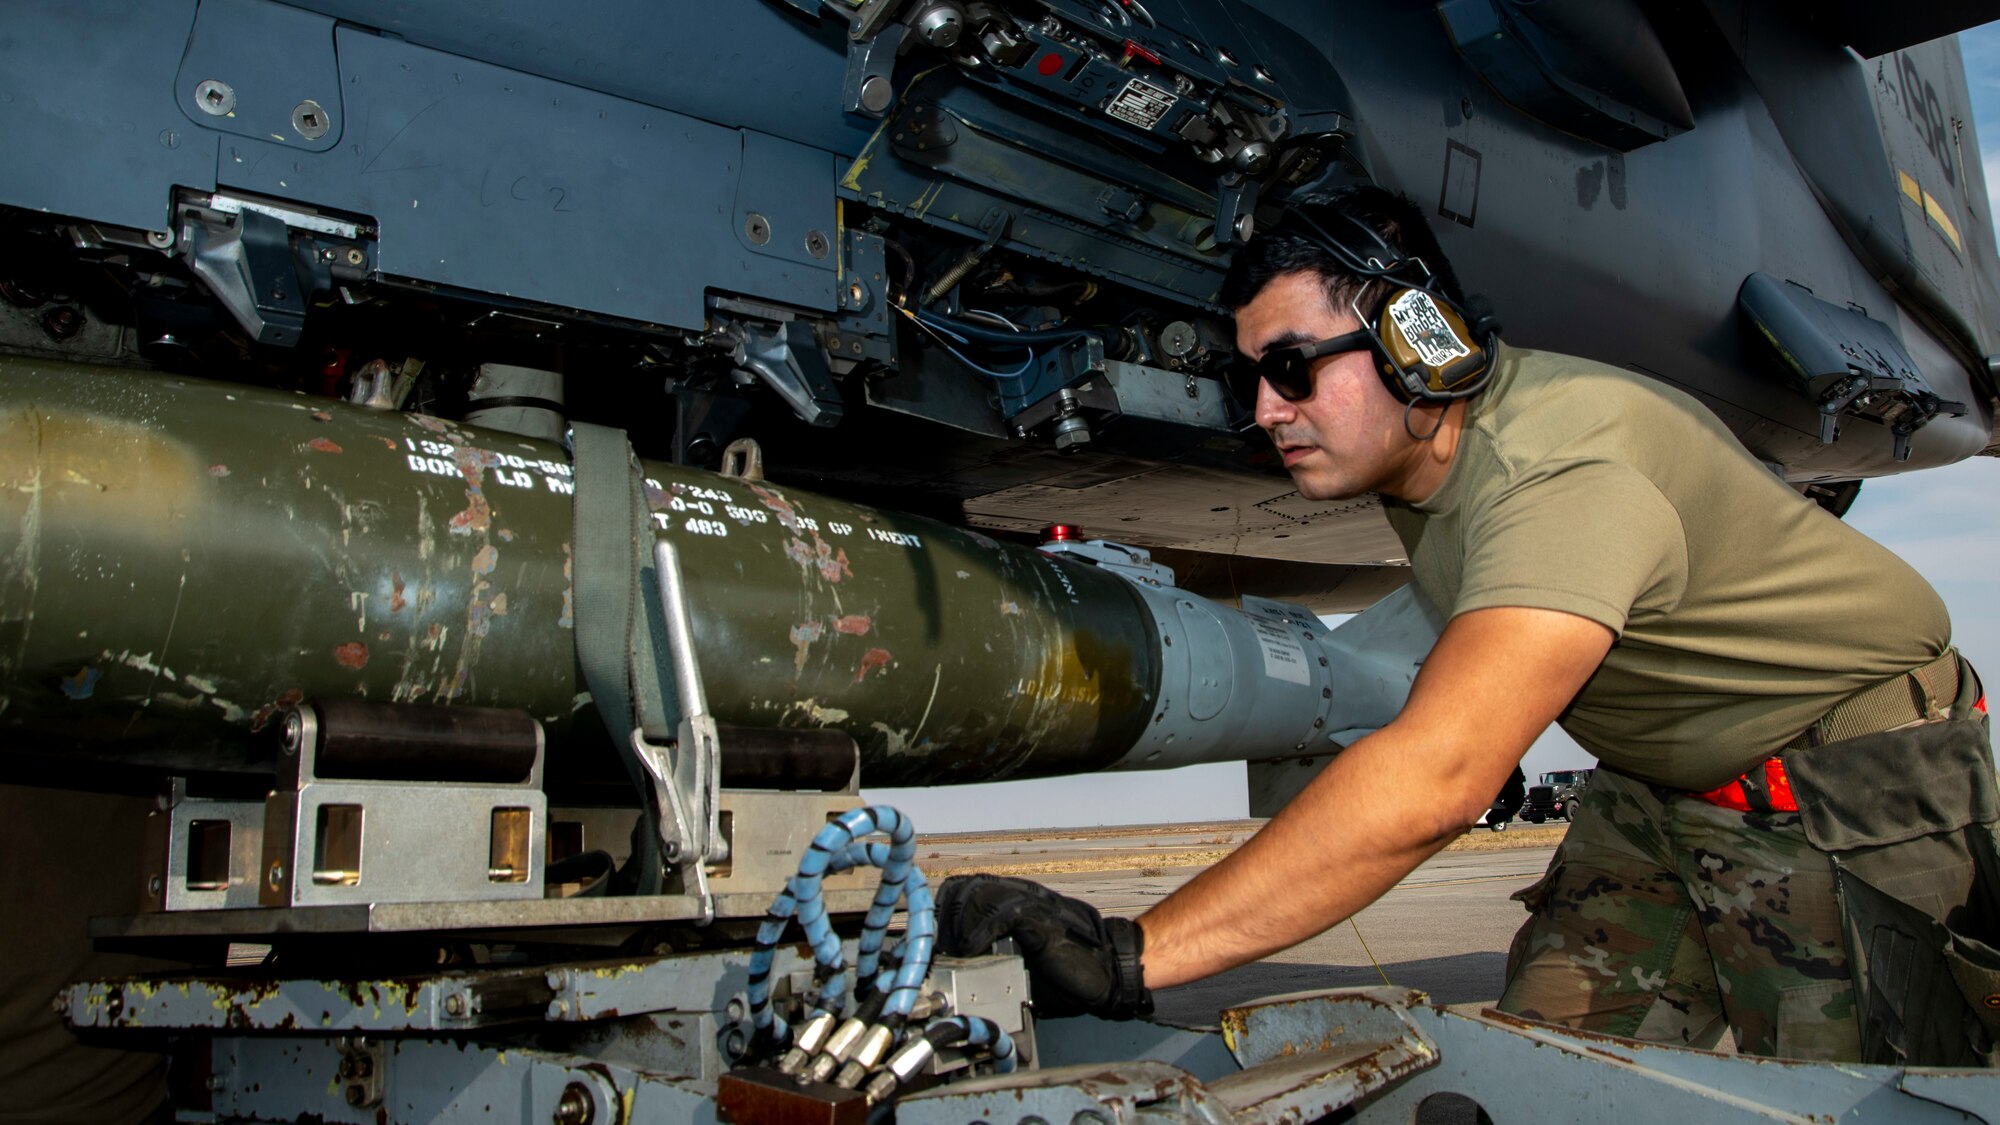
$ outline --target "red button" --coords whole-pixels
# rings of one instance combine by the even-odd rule
[[[1046,54],[1039,60],[1037,68],[1040,74],[1044,76],[1052,76],[1058,73],[1064,66],[1064,58],[1059,53],[1051,52]]]

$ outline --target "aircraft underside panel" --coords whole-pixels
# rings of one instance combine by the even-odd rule
[[[1991,385],[1967,349],[1923,316],[1909,325],[1897,300],[1860,261],[1800,169],[1801,157],[1717,26],[1692,19],[1663,32],[1696,116],[1693,130],[1622,154],[1540,124],[1514,109],[1441,39],[1425,38],[1436,14],[1417,8],[1328,13],[1284,5],[1285,16],[1328,51],[1354,98],[1363,158],[1378,178],[1422,203],[1467,287],[1493,296],[1510,341],[1580,354],[1641,370],[1701,397],[1758,455],[1797,480],[1868,476],[1954,461],[1978,452],[1992,441]],[[1967,415],[1935,417],[1912,442],[1909,462],[1897,462],[1895,437],[1887,428],[1853,421],[1832,444],[1821,442],[1817,404],[1793,388],[1736,309],[1735,293],[1758,271],[1808,286],[1823,300],[1866,308],[1876,319],[1904,325],[1905,345],[1940,398],[1969,404]],[[1986,287],[1996,270],[1975,256],[1976,236],[1969,236],[1959,284]],[[1967,291],[1951,305],[1990,337],[1992,314]],[[1915,237],[1940,242],[1916,208],[1904,206]],[[1855,123],[1838,117],[1845,139],[1832,158],[1854,150]],[[1392,56],[1372,47],[1385,40],[1409,45]],[[1613,303],[1596,296],[1613,291],[1635,295]],[[1887,178],[1887,199],[1900,189]]]
[[[921,0],[851,6],[804,0],[552,7],[537,3],[209,0],[128,6],[87,0],[12,5],[0,20],[0,126],[16,154],[0,170],[6,229],[35,243],[17,262],[72,260],[61,278],[19,277],[0,316],[0,346],[338,392],[369,362],[424,364],[419,400],[452,402],[484,361],[541,364],[568,378],[578,417],[618,420],[662,458],[707,465],[738,435],[764,440],[773,472],[867,498],[886,488],[932,514],[1014,533],[1065,520],[1148,547],[1285,564],[1399,565],[1402,551],[1372,504],[1302,501],[1220,376],[1233,349],[1217,291],[1232,249],[1291,202],[1364,177],[1410,195],[1429,215],[1468,288],[1493,297],[1510,341],[1628,365],[1698,395],[1759,455],[1795,480],[1843,480],[1948,463],[1991,445],[1997,265],[1955,45],[1932,43],[1861,63],[1812,24],[1760,9],[1751,35],[1729,0],[1654,23],[1646,6],[1558,4],[1521,17],[1485,0],[1328,6],[1312,0],[1158,3],[1111,10],[1071,0]],[[1737,293],[1759,275],[1867,319],[1940,408],[1920,418],[1880,396],[1823,407],[1855,369],[1794,372],[1738,307]],[[1490,18],[1532,35],[1512,54],[1464,30]],[[68,290],[85,273],[126,310]],[[1607,120],[1612,101],[1650,119]]]

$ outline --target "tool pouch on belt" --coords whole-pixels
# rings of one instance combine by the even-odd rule
[[[1987,717],[1972,708],[1980,693],[1977,678],[1961,660],[1959,691],[1947,718],[1782,753],[1782,762],[1796,795],[1804,830],[1814,846],[1830,854],[1851,959],[1864,1063],[1949,1066],[2000,1065],[2000,836],[2000,810]]]

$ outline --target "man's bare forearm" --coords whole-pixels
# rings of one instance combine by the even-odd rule
[[[1146,986],[1156,989],[1181,984],[1264,957],[1316,935],[1373,902],[1464,830],[1459,818],[1438,815],[1444,810],[1430,800],[1386,800],[1385,794],[1437,794],[1436,785],[1410,775],[1408,759],[1398,762],[1397,732],[1387,729],[1361,740],[1335,758],[1305,790],[1243,846],[1140,918],[1146,936],[1144,960]]]
[[[1372,902],[1475,821],[1538,734],[1559,714],[1601,661],[1613,638],[1610,630],[1586,619],[1551,610],[1503,607],[1470,612],[1453,619],[1433,649],[1403,711],[1388,726],[1345,749],[1259,833],[1233,854],[1142,916],[1145,983],[1151,989],[1181,984],[1260,958],[1322,932]]]

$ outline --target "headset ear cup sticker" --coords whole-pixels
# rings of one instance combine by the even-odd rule
[[[1434,369],[1442,369],[1453,361],[1471,355],[1471,349],[1453,329],[1431,294],[1422,290],[1406,290],[1390,302],[1386,310],[1396,329],[1415,351],[1424,366]]]

